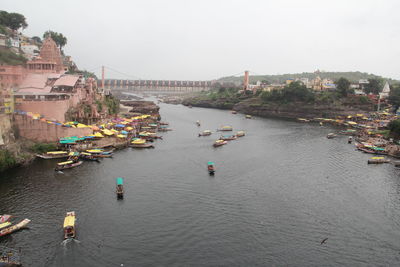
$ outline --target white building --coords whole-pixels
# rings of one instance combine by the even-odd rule
[[[39,55],[40,50],[38,46],[34,45],[30,45],[24,44],[26,45],[21,45],[21,49],[24,53],[27,59],[32,60],[35,56]]]
[[[388,82],[386,82],[381,93],[379,93],[381,99],[382,98],[387,98],[389,95],[390,91],[390,87]]]

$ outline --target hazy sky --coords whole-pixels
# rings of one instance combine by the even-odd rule
[[[247,69],[254,74],[276,74],[306,72],[311,72],[317,69],[329,71],[361,71],[400,79],[400,37],[399,33],[400,19],[400,0],[394,0],[202,0],[115,0],[111,1],[99,0],[0,0],[0,10],[25,14],[29,27],[23,32],[30,36],[42,36],[43,32],[49,29],[62,33],[69,39],[65,49],[66,53],[72,56],[79,68],[95,71],[99,75],[101,65],[108,66],[120,72],[144,79],[208,80],[239,73]],[[109,78],[129,78],[115,72],[108,71],[105,76]]]

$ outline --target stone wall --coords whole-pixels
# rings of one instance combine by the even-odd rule
[[[14,141],[14,136],[12,132],[11,122],[10,121],[10,117],[11,115],[4,114],[0,114],[0,147],[4,145],[8,145],[10,143]]]
[[[65,114],[68,110],[70,106],[70,100],[59,100],[57,101],[23,101],[16,104],[16,109],[28,112],[37,113],[45,117],[45,118],[52,119],[63,122],[65,121]]]
[[[24,115],[14,114],[14,123],[17,129],[18,135],[24,138],[37,142],[45,142],[43,143],[58,142],[59,138],[73,136],[84,136],[92,134],[93,132],[91,128],[68,128],[53,124],[49,124],[45,122],[38,120],[34,120],[31,118]]]

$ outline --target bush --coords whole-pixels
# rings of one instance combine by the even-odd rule
[[[15,158],[14,155],[7,150],[6,149],[2,149],[1,151],[0,149],[0,172],[1,172],[9,168],[14,167],[17,163]]]
[[[32,146],[31,146],[30,150],[35,153],[40,154],[45,153],[51,151],[57,150],[57,148],[56,144],[52,143],[37,143]]]

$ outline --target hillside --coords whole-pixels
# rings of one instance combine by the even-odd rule
[[[335,81],[342,77],[346,78],[352,82],[357,82],[361,79],[370,79],[375,78],[388,80],[390,82],[395,80],[387,78],[372,74],[359,72],[321,72],[317,74],[308,72],[301,73],[291,74],[267,75],[250,75],[250,83],[254,83],[258,81],[266,80],[270,83],[284,83],[287,79],[306,78],[313,79],[319,76],[323,79],[325,78],[329,78]],[[224,77],[219,79],[218,81],[223,82],[243,82],[243,76],[237,77],[231,76],[229,77]]]
[[[21,55],[18,55],[14,53],[11,49],[5,48],[0,48],[0,64],[9,65],[18,65],[25,64],[27,60],[27,59]]]

